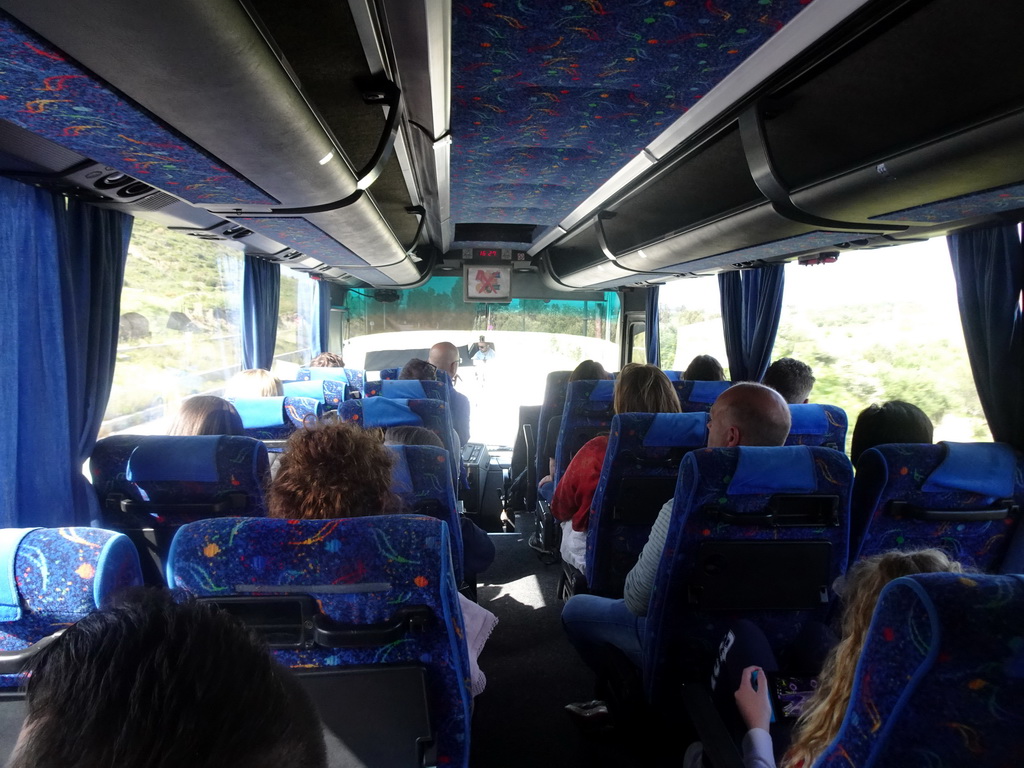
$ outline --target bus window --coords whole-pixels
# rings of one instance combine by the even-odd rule
[[[202,240],[173,232],[142,219],[135,219],[125,270],[117,358],[111,394],[99,436],[125,431],[158,433],[164,430],[166,418],[172,416],[181,398],[198,393],[219,393],[227,379],[238,370],[241,357],[240,327],[243,261],[241,254],[220,242]]]
[[[868,405],[898,398],[920,407],[935,424],[934,440],[987,441],[992,439],[977,394],[966,351],[949,255],[944,237],[930,241],[841,255],[837,263],[814,266],[787,264],[783,309],[772,359],[790,355],[811,365],[816,379],[810,402],[834,404],[845,409],[850,420],[849,441],[857,415]]]
[[[293,379],[298,368],[309,362],[311,356],[312,329],[315,319],[313,315],[315,292],[315,283],[307,275],[291,269],[282,268],[277,333],[274,356],[274,372],[283,380]]]
[[[714,278],[699,278],[674,281],[662,286],[659,295],[659,330],[661,365],[664,370],[684,371],[692,360],[699,355],[712,355],[722,364],[728,380],[729,373],[722,322],[718,281]]]

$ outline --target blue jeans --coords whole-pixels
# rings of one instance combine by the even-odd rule
[[[609,646],[620,650],[640,669],[643,655],[641,640],[646,617],[635,616],[626,606],[623,599],[616,600],[587,594],[576,594],[563,607],[562,618],[563,626],[569,639],[584,661],[600,677],[605,672]]]

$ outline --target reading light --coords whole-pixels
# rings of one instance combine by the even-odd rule
[[[324,165],[328,163],[332,159],[334,155],[333,151],[329,151],[324,157],[319,160],[319,165]]]

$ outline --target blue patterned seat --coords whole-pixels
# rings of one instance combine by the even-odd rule
[[[706,448],[688,453],[681,462],[671,522],[651,597],[643,636],[645,689],[650,700],[655,703],[678,690],[678,683],[706,666],[729,621],[744,617],[755,622],[765,633],[776,652],[781,654],[809,619],[826,620],[833,581],[845,571],[848,553],[849,502],[853,470],[845,454],[822,447],[781,447]]]
[[[611,380],[580,380],[567,384],[565,404],[556,452],[556,471],[554,477],[556,485],[566,470],[572,458],[586,442],[598,435],[609,431],[614,414],[613,399],[615,382]]]
[[[266,447],[254,438],[235,436],[179,436],[123,435],[105,438],[97,442],[90,461],[90,468],[101,509],[100,525],[127,533],[139,548],[147,582],[157,584],[163,582],[163,562],[174,531],[184,523],[207,517],[231,515],[261,516],[265,514],[264,491],[270,474]]]
[[[392,470],[392,481],[391,490],[400,496],[408,513],[433,517],[447,523],[450,531],[455,576],[457,583],[462,584],[464,574],[463,545],[456,497],[449,465],[449,457],[446,450],[432,446],[414,446],[392,445],[388,448],[396,455],[396,462]]]
[[[380,371],[381,380],[398,380],[399,375],[401,370],[400,368],[385,368]]]
[[[671,382],[679,398],[682,412],[686,413],[697,412],[709,412],[718,396],[733,384],[727,381],[722,382],[680,380]]]
[[[240,398],[232,401],[241,418],[247,435],[259,440],[278,440],[287,439],[292,432],[306,424],[308,419],[316,420],[322,415],[324,406],[320,400],[311,397],[290,397]]]
[[[344,401],[339,407],[338,414],[343,421],[356,423],[364,428],[377,428],[386,429],[392,426],[406,425],[421,426],[427,428],[440,438],[450,456],[455,458],[451,461],[453,483],[458,483],[461,453],[458,449],[457,437],[451,424],[450,412],[446,403],[433,399],[415,399],[403,400],[380,397],[369,397],[364,399]]]
[[[294,601],[303,614],[294,620],[296,636],[267,635],[277,658],[303,678],[320,675],[325,685],[345,686],[344,672],[359,671],[371,676],[411,666],[424,670],[427,701],[435,735],[433,765],[464,766],[468,764],[470,716],[470,677],[464,627],[452,570],[448,527],[435,519],[407,514],[324,521],[261,519],[221,519],[196,522],[182,527],[173,542],[168,567],[169,584],[202,598],[212,598],[222,605],[233,602],[269,604]],[[358,718],[344,725],[357,732],[351,737],[391,738],[380,722],[360,722]],[[361,701],[348,702],[343,695],[333,700],[358,712]]]
[[[851,559],[894,549],[938,547],[965,564],[984,571],[998,571],[1003,561],[1020,518],[1020,507],[1024,500],[1024,458],[1009,445],[994,443],[943,443],[935,444],[893,444],[877,446],[864,452],[859,459],[851,509]]]
[[[1014,766],[1024,762],[1024,628],[1024,576],[963,575],[942,573],[916,575],[895,580],[882,591],[857,665],[851,699],[838,735],[814,764],[815,768],[861,766],[884,768],[910,766]]]
[[[538,478],[543,478],[549,474],[548,457],[541,455],[547,440],[547,432],[549,423],[552,418],[563,414],[570,371],[554,371],[547,374],[544,397],[541,407],[534,443],[536,447],[534,459]]]
[[[449,403],[448,387],[444,382],[438,381],[404,380],[383,380],[367,382],[364,389],[365,397],[383,396],[393,399],[437,399]]]
[[[53,529],[0,529],[0,652],[20,652],[55,632],[66,628],[92,611],[105,605],[112,596],[123,588],[142,585],[142,578],[138,555],[130,540],[122,534],[97,528],[80,527]],[[0,690],[15,688],[21,681],[19,673],[0,674]]]
[[[322,368],[316,367],[312,368],[304,367],[299,369],[296,375],[297,380],[328,380],[346,382],[350,387],[362,391],[365,377],[365,372],[359,369],[326,367]]]
[[[343,381],[323,379],[301,380],[283,383],[285,396],[291,398],[299,397],[312,398],[322,404],[324,411],[336,410],[341,401],[361,396],[360,390]]]
[[[848,424],[847,416],[844,410],[836,406],[817,404],[796,404],[789,405],[792,421],[790,433],[785,443],[786,446],[797,445],[822,446],[845,452],[845,443]]]
[[[702,413],[667,414],[632,414],[617,414],[612,420],[608,449],[595,495],[587,533],[586,578],[589,593],[615,598],[621,598],[625,577],[635,564],[649,536],[652,525],[663,504],[673,497],[682,457],[691,450],[705,446],[707,438],[706,415]]]

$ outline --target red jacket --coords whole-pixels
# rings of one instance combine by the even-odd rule
[[[551,502],[551,510],[554,517],[561,521],[572,520],[573,531],[587,531],[592,502],[596,491],[608,445],[609,439],[606,435],[592,438],[576,453],[559,481]]]

